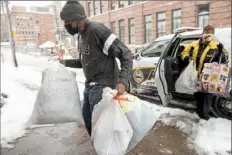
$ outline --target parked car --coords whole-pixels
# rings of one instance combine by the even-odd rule
[[[156,66],[157,62],[158,63],[160,56],[162,52],[165,47],[175,35],[176,34],[184,32],[187,32],[196,30],[200,30],[202,28],[188,27],[182,27],[175,30],[175,34],[171,34],[163,36],[158,38],[148,45],[143,49],[141,51],[134,55],[133,65],[133,69],[131,81],[131,87],[132,91],[137,91],[134,89],[137,89],[138,85],[142,85],[140,84],[146,85],[147,81],[149,83],[152,75],[155,70]]]
[[[149,69],[147,67],[146,74],[140,70],[145,69],[141,67],[138,70],[138,66],[133,72],[133,76],[137,76],[137,80],[134,81],[137,82],[137,89],[153,90],[151,92],[158,92],[158,96],[164,106],[168,106],[172,99],[177,96],[180,101],[183,96],[186,100],[186,97],[190,99],[194,99],[193,94],[181,94],[175,91],[175,83],[184,67],[181,63],[180,57],[180,53],[184,50],[185,46],[194,41],[199,39],[202,35],[202,30],[196,30],[198,31],[179,33],[174,35],[171,40],[169,40],[167,44],[161,52],[162,54],[153,59],[150,63],[154,63],[153,64],[153,70],[151,69],[152,65],[149,64]],[[213,112],[218,116],[224,118],[231,119],[232,115],[232,102],[231,98],[227,98],[215,96],[212,105]],[[215,28],[215,39],[223,44],[224,44],[224,51],[226,51],[227,57],[230,57],[231,51],[231,28]],[[227,63],[231,68],[231,59]],[[147,61],[143,65],[148,66]],[[155,95],[151,93],[150,96]],[[154,71],[155,66],[157,66],[155,70]]]

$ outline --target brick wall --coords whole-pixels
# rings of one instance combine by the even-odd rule
[[[103,5],[104,5],[103,9],[103,13],[100,15],[93,15],[88,18],[91,20],[98,21],[103,23],[110,28],[110,22],[116,21],[116,33],[118,36],[119,29],[119,25],[118,21],[124,19],[125,25],[125,43],[128,44],[129,37],[128,28],[128,19],[133,17],[135,20],[135,44],[144,44],[144,15],[152,15],[152,40],[156,39],[156,12],[165,12],[166,18],[166,34],[172,33],[172,10],[181,9],[181,27],[185,27],[189,26],[193,27],[197,27],[197,23],[198,15],[197,17],[198,9],[198,5],[205,4],[209,4],[209,23],[215,27],[231,27],[231,1],[143,1],[135,1],[135,5],[128,6],[128,1],[124,1],[124,8],[118,8],[118,1],[115,1],[115,10],[109,11],[110,1],[102,1]],[[86,10],[86,14],[88,14],[88,9],[87,5],[88,1],[81,1]],[[99,4],[95,6],[99,8]]]
[[[53,17],[51,14],[39,13],[24,12],[14,11],[16,12],[13,11],[11,17],[12,15],[12,26],[16,28],[16,34],[14,38],[17,45],[22,44],[32,43],[39,44],[39,45],[42,44],[47,41],[51,41],[55,43],[56,37],[55,39],[54,32],[54,24],[52,20],[52,16]],[[38,21],[38,23],[35,22]],[[38,35],[39,33],[39,37]]]

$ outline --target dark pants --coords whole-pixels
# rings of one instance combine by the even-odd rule
[[[112,86],[100,85],[96,85],[94,86],[86,86],[85,90],[84,91],[84,99],[83,104],[82,113],[84,120],[87,132],[91,137],[92,126],[91,128],[92,113],[95,105],[99,103],[101,101],[102,97],[103,90],[105,87],[109,87],[113,89],[116,88]]]
[[[213,96],[212,94],[200,92],[196,92],[194,95],[196,99],[196,105],[197,107],[196,112],[200,118],[208,120],[210,118],[211,108]]]

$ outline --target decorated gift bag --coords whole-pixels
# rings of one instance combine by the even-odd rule
[[[210,93],[225,97],[228,95],[228,90],[230,86],[231,85],[229,81],[230,75],[230,68],[224,65],[225,64],[220,64],[215,62],[213,63],[205,63],[197,85],[197,89],[202,92]]]

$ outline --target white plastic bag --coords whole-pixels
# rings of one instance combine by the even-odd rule
[[[177,80],[175,84],[176,91],[180,93],[184,93],[191,94],[197,91],[197,82],[198,78],[197,75],[198,73],[196,69],[196,65],[194,61],[192,60],[187,67],[186,67]]]
[[[38,92],[33,111],[31,116],[28,122],[29,125],[36,124],[51,124],[71,122],[77,122],[81,124],[85,124],[84,123],[81,110],[81,104],[79,94],[78,86],[74,74],[69,71],[61,64],[57,63],[56,65],[43,71],[43,78],[41,86]]]
[[[104,108],[104,109],[99,118],[94,120],[98,120],[97,121],[93,127],[92,125],[92,131],[91,138],[93,142],[93,145],[98,155],[123,155],[126,153],[128,146],[133,134],[133,131],[127,119],[119,105],[115,100],[108,98],[108,99],[103,97],[102,101],[98,104]]]
[[[127,118],[133,130],[133,136],[128,147],[127,151],[129,151],[135,147],[144,137],[152,128],[157,120],[157,116],[153,107],[146,104],[139,99],[139,98],[127,93],[123,95],[117,98],[117,99],[120,103],[121,107]]]
[[[127,149],[127,153],[128,152],[136,146],[151,129],[154,125],[157,120],[157,116],[153,107],[148,105],[143,102],[138,98],[130,94],[126,93],[118,98],[117,99],[120,103],[121,108],[130,124],[133,130],[133,135]],[[109,88],[105,88],[103,91],[103,98],[101,102],[94,107],[94,110],[92,116],[92,124],[93,128],[96,124],[96,123],[101,115],[102,112],[107,105],[108,101],[113,100],[111,99],[115,97],[115,92]],[[94,140],[94,138],[92,135],[92,140]]]

